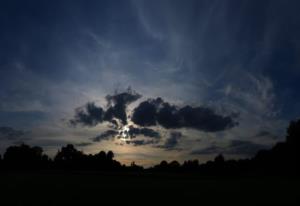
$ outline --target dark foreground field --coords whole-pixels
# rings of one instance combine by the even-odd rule
[[[265,177],[216,177],[200,176],[188,174],[142,174],[121,174],[81,173],[9,173],[0,173],[0,181],[1,187],[0,196],[0,205],[168,205],[172,204],[181,205],[299,205],[300,192],[299,187],[299,178]]]

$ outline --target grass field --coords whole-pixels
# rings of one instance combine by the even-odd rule
[[[265,177],[212,177],[183,174],[145,174],[141,175],[135,174],[125,174],[77,173],[7,173],[0,173],[0,183],[1,187],[0,196],[0,205],[109,205],[300,205],[300,195],[299,178]]]

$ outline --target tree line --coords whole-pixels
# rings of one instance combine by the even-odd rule
[[[277,143],[272,149],[258,151],[256,155],[250,159],[232,160],[226,160],[221,153],[212,160],[200,165],[198,160],[190,160],[186,161],[182,164],[175,160],[170,162],[163,161],[159,164],[147,169],[137,165],[133,162],[130,166],[123,165],[114,159],[114,153],[111,151],[106,152],[102,151],[96,154],[85,154],[77,149],[71,144],[62,147],[52,159],[43,153],[43,149],[36,146],[32,147],[28,145],[24,144],[8,147],[2,158],[0,155],[0,168],[2,171],[9,170],[75,170],[102,171],[131,171],[166,172],[195,172],[200,174],[217,175],[254,174],[289,174],[294,175],[299,173],[300,159],[299,143],[300,133],[300,120],[291,122],[287,130],[286,141]]]

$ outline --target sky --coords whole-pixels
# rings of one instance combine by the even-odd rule
[[[269,148],[277,142],[284,140],[286,128],[290,121],[298,118],[300,113],[300,98],[298,91],[300,87],[300,29],[299,0],[242,0],[238,1],[200,0],[106,0],[30,0],[26,1],[2,0],[0,4],[0,151],[1,155],[9,145],[24,143],[43,147],[45,152],[52,157],[63,145],[72,144],[85,153],[96,153],[102,150],[113,150],[116,159],[125,164],[129,164],[133,161],[144,166],[150,166],[164,160],[177,160],[181,162],[188,159],[198,159],[202,162],[212,159],[221,152],[227,158],[247,158],[253,156],[258,150]]]

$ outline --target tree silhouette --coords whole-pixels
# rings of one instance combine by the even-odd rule
[[[20,146],[14,146],[8,147],[5,153],[4,154],[4,161],[5,165],[9,168],[15,168],[22,169],[37,168],[45,166],[50,160],[48,156],[44,154],[43,153],[43,149],[40,147],[31,147],[25,144],[21,144]]]
[[[75,168],[78,164],[78,163],[82,162],[84,157],[83,153],[77,150],[73,145],[69,144],[66,146],[61,148],[60,152],[59,150],[58,152],[54,158],[54,161],[57,167],[66,169]]]
[[[112,151],[108,151],[107,155],[106,156],[108,161],[112,161],[114,157],[114,153]]]
[[[286,141],[289,146],[294,149],[298,148],[299,145],[300,147],[300,120],[296,120],[298,121],[292,121],[289,126],[287,130],[287,134]]]
[[[69,144],[65,147],[62,147],[61,151],[58,152],[55,157],[55,161],[73,161],[77,160],[82,157],[83,153],[75,149],[73,145]]]
[[[223,155],[221,154],[219,154],[219,155],[215,157],[214,162],[217,164],[223,164],[225,161],[225,159]]]
[[[183,165],[182,166],[183,170],[186,171],[194,171],[198,169],[199,167],[199,161],[197,160],[187,160],[189,161],[184,161]]]

